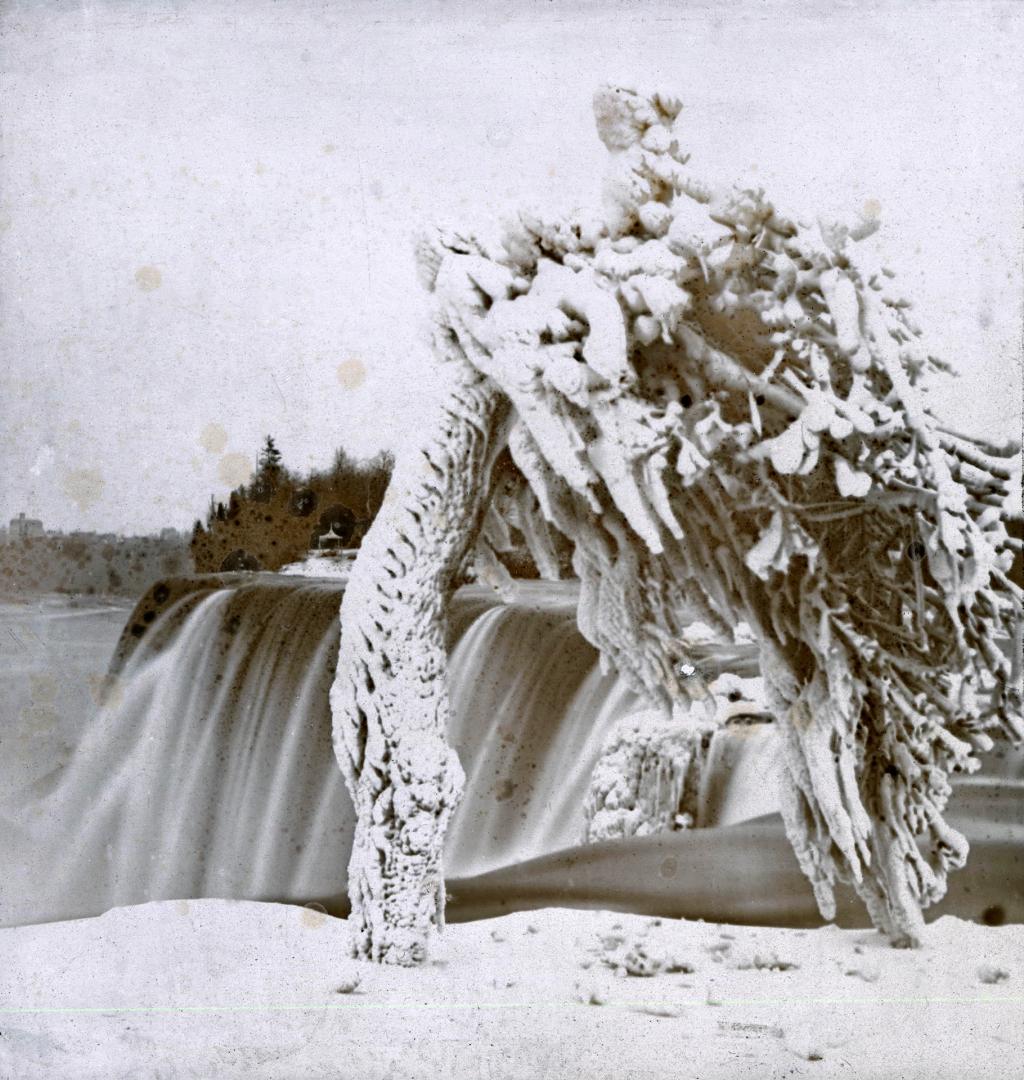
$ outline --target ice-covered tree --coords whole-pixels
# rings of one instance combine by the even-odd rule
[[[982,445],[951,432],[927,411],[918,385],[925,374],[948,367],[928,353],[885,269],[855,245],[874,225],[797,227],[756,190],[718,190],[691,175],[672,129],[681,105],[668,96],[607,87],[595,94],[596,127],[610,155],[603,208],[573,217],[518,216],[494,251],[468,236],[438,232],[420,242],[417,258],[436,308],[435,356],[444,395],[420,448],[398,459],[384,505],[362,547],[341,610],[341,653],[332,695],[336,750],[358,813],[349,881],[355,950],[359,956],[405,964],[423,960],[430,930],[443,922],[442,844],[464,778],[447,738],[445,613],[460,573],[473,554],[494,574],[493,550],[512,523],[524,533],[542,573],[558,576],[553,536],[569,540],[581,588],[578,621],[582,633],[662,717],[685,725],[701,714],[708,690],[682,644],[684,611],[725,629],[745,619],[760,640],[762,671],[785,754],[783,813],[788,835],[825,916],[832,915],[834,882],[853,882],[877,926],[899,940],[920,939],[923,909],[943,895],[948,871],[964,864],[967,843],[944,819],[951,772],[973,770],[996,732],[1020,739],[1021,591],[1006,576],[1014,553],[1004,522],[1019,511],[1020,470],[1012,449]],[[506,446],[519,473],[491,497],[492,462]],[[1010,661],[996,640],[1005,634],[1013,641]]]

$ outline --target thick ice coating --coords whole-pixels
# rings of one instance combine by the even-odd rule
[[[761,643],[762,675],[786,754],[785,816],[789,838],[827,917],[835,880],[853,881],[878,927],[902,941],[921,938],[922,909],[943,895],[948,871],[964,864],[967,844],[943,821],[951,771],[971,771],[995,734],[1021,739],[1021,591],[1006,576],[1014,555],[1004,522],[1019,512],[1020,468],[1015,449],[985,446],[949,431],[928,412],[916,387],[923,374],[949,368],[926,351],[888,272],[855,249],[867,228],[820,224],[814,236],[778,212],[762,191],[714,188],[693,178],[672,127],[681,105],[669,96],[606,86],[594,96],[598,133],[611,154],[601,210],[551,220],[524,214],[508,228],[500,251],[469,238],[436,231],[418,245],[422,277],[436,299],[435,354],[452,390],[422,453],[404,462],[359,559],[342,613],[342,654],[333,698],[338,751],[366,821],[357,849],[366,890],[352,905],[367,912],[365,954],[414,961],[441,897],[439,850],[459,774],[444,754],[443,656],[437,631],[453,576],[478,547],[489,566],[513,524],[525,536],[543,573],[558,576],[557,544],[570,543],[581,586],[579,628],[660,715],[700,715],[707,688],[686,676],[683,611],[723,628],[747,621]],[[495,456],[507,446],[512,458],[496,497],[489,486]],[[388,943],[396,917],[403,928],[392,957]],[[996,642],[1012,640],[1012,662]]]

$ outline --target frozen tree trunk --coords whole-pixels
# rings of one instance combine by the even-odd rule
[[[441,861],[446,827],[461,795],[464,775],[456,754],[446,740],[449,706],[446,678],[446,611],[459,571],[479,531],[504,406],[492,385],[467,365],[445,364],[441,373],[448,381],[441,404],[418,449],[399,458],[382,508],[361,546],[342,604],[339,663],[331,693],[335,750],[357,813],[349,876],[353,952],[359,958],[411,966],[424,961],[430,932],[443,926],[444,890]]]

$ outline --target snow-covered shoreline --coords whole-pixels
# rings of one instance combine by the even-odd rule
[[[422,969],[382,967],[347,959],[347,925],[314,909],[243,901],[166,901],[113,910],[98,918],[0,931],[0,1075],[21,1080],[232,1080],[289,1080],[462,1077],[484,1080],[697,1077],[701,1080],[838,1075],[887,1078],[986,1078],[1012,1075],[1024,1049],[1024,926],[986,927],[946,917],[930,925],[925,949],[895,950],[873,931],[764,929],[551,908],[449,927]]]

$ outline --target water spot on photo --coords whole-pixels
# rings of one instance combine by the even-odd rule
[[[248,481],[252,473],[252,465],[250,459],[243,453],[234,452],[222,455],[218,464],[218,479],[228,487],[233,488]]]
[[[105,485],[105,481],[100,473],[94,469],[81,469],[65,472],[63,479],[63,489],[66,495],[82,510],[88,509],[97,503],[101,498]]]
[[[340,363],[337,368],[337,378],[344,389],[351,390],[357,389],[365,381],[366,369],[362,361],[357,358],[350,358]]]
[[[159,288],[162,283],[162,275],[160,270],[153,266],[146,265],[139,268],[135,273],[135,281],[139,289],[144,292],[151,292]]]
[[[327,915],[321,905],[317,904],[303,907],[300,918],[301,924],[304,928],[313,929],[317,929],[323,925],[327,920]]]
[[[106,704],[113,708],[117,707],[124,701],[124,685],[120,677],[116,675],[108,675],[105,671],[93,674],[87,674],[86,679],[90,694],[97,707]]]
[[[200,436],[199,442],[207,451],[218,454],[222,452],[227,443],[228,436],[226,430],[220,425],[216,423],[210,423],[205,426]]]

